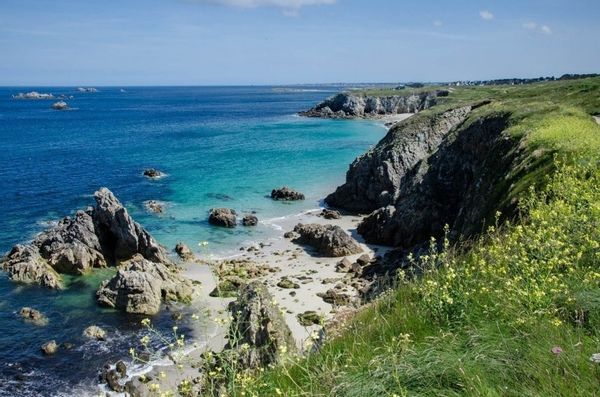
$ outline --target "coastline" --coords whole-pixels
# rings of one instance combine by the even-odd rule
[[[302,326],[296,316],[307,311],[317,312],[325,323],[333,318],[338,309],[317,295],[335,287],[341,292],[353,298],[359,298],[358,290],[350,285],[352,274],[336,271],[336,264],[345,258],[353,262],[362,255],[367,254],[371,258],[382,256],[391,248],[367,243],[356,231],[357,226],[365,216],[342,214],[340,219],[326,219],[318,215],[327,207],[321,199],[319,207],[298,213],[260,221],[262,225],[267,225],[277,230],[276,237],[239,247],[237,253],[216,258],[196,255],[196,262],[184,262],[182,275],[201,285],[195,288],[195,295],[190,307],[209,309],[211,316],[209,320],[213,328],[209,335],[203,334],[206,328],[197,327],[192,332],[190,344],[199,344],[194,348],[188,349],[180,366],[166,357],[158,362],[149,364],[143,374],[160,385],[160,390],[176,390],[180,382],[198,376],[198,369],[193,365],[204,352],[211,351],[218,352],[223,350],[227,342],[228,325],[214,320],[225,318],[227,307],[235,298],[210,297],[209,293],[217,286],[217,276],[206,262],[217,262],[229,259],[247,260],[257,264],[263,264],[279,270],[255,279],[263,282],[284,313],[284,317],[300,352],[306,351],[306,344],[314,333],[322,329],[322,325]],[[297,244],[283,236],[299,223],[329,224],[340,227],[357,241],[362,249],[360,253],[343,257],[326,257],[315,254],[310,247]],[[378,116],[374,119],[387,129],[414,114],[410,113]],[[282,288],[276,285],[283,278],[290,279],[300,287],[292,289]],[[105,385],[100,385],[101,391],[112,396],[124,395],[108,391]]]

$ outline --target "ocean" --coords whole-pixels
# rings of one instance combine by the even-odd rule
[[[105,185],[125,204],[133,218],[141,224],[162,244],[170,250],[181,240],[200,254],[218,257],[234,255],[241,245],[267,240],[283,232],[277,228],[277,219],[320,207],[324,196],[342,183],[349,163],[384,136],[386,129],[379,123],[372,121],[326,120],[299,117],[295,114],[343,88],[334,86],[288,87],[100,87],[97,93],[80,93],[74,87],[0,87],[0,203],[0,252],[7,252],[14,244],[26,241],[65,216],[93,204],[93,192]],[[101,270],[89,276],[69,278],[67,291],[55,291],[12,283],[2,272],[0,281],[0,396],[28,396],[85,395],[97,385],[98,370],[106,363],[129,357],[127,351],[139,339],[140,319],[95,306],[94,292],[101,281],[110,277],[112,270]],[[214,207],[234,208],[240,214],[255,212],[261,222],[257,227],[217,228],[207,223],[208,210]],[[66,100],[71,110],[57,111],[50,108],[52,100],[12,100],[11,95],[32,90],[74,97]],[[272,201],[268,196],[272,189],[285,184],[306,194],[306,200],[292,203]],[[31,306],[45,313],[51,319],[45,328],[26,323],[17,314],[22,306]],[[106,342],[87,342],[80,334],[91,323],[108,329],[110,337]],[[50,357],[41,356],[40,345],[51,339],[75,345]],[[142,204],[147,200],[157,200],[165,203],[166,211],[158,215],[147,212]],[[164,311],[153,319],[157,327],[167,329],[172,322],[170,312]],[[167,173],[163,179],[149,180],[142,175],[143,169],[153,167]],[[198,243],[204,241],[209,243],[202,251]]]

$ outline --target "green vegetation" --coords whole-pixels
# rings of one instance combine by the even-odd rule
[[[589,114],[600,114],[600,78],[517,86],[457,88],[438,106],[422,113],[433,113],[462,104],[491,99],[492,103],[477,109],[467,122],[497,114],[509,114],[509,133],[517,142],[515,149],[520,151],[517,166],[506,176],[509,199],[518,199],[519,218],[500,223],[500,213],[484,235],[462,246],[452,246],[445,238],[442,247],[433,240],[429,254],[413,259],[413,265],[422,269],[422,276],[413,280],[399,274],[397,286],[366,306],[317,352],[272,369],[254,374],[232,384],[232,395],[345,396],[594,396],[600,389],[600,221],[600,128]]]

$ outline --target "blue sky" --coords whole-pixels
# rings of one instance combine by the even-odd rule
[[[413,1],[393,0],[112,0],[94,1],[72,0],[0,0],[0,85],[172,85],[273,84],[344,82],[444,81],[463,79],[481,79],[600,72],[600,1],[596,0]]]

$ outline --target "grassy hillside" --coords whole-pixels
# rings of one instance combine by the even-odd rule
[[[318,351],[303,358],[290,357],[286,365],[254,373],[232,374],[228,389],[232,395],[265,396],[600,396],[600,128],[589,114],[600,114],[600,78],[582,80],[546,83],[515,87],[480,87],[456,89],[436,107],[426,111],[432,113],[464,103],[490,99],[493,103],[475,110],[470,121],[498,112],[510,114],[509,134],[518,139],[521,162],[506,177],[507,200],[518,200],[519,218],[500,223],[501,214],[496,215],[498,221],[474,241],[456,247],[444,240],[442,250],[433,239],[429,254],[413,260],[413,265],[422,268],[424,276],[409,280],[400,273],[396,287],[364,307],[347,323],[329,330],[334,335]]]

